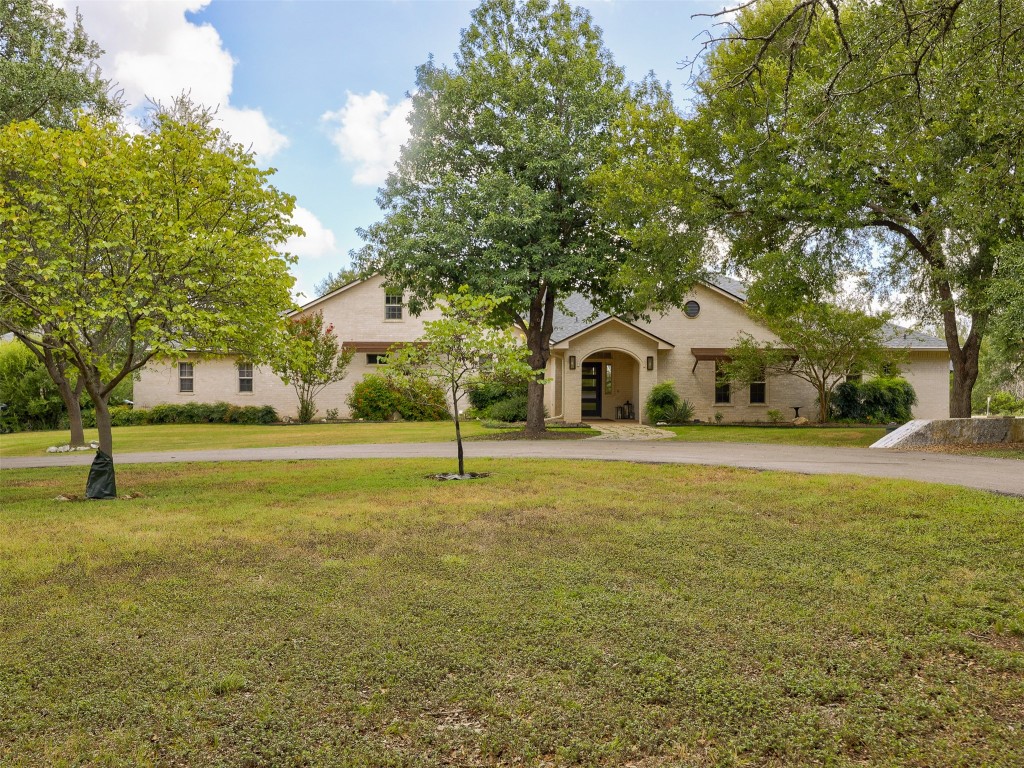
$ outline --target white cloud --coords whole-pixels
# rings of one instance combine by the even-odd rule
[[[235,60],[225,48],[218,32],[209,24],[196,25],[186,18],[185,13],[202,10],[211,0],[51,0],[72,14],[76,6],[80,9],[86,31],[106,51],[100,62],[104,75],[122,89],[129,106],[137,113],[145,107],[147,96],[167,103],[183,91],[189,91],[194,101],[218,110],[217,119],[234,140],[251,147],[265,161],[288,144],[288,139],[272,127],[264,114],[259,109],[243,108],[231,104]]]
[[[284,246],[285,250],[299,257],[316,259],[334,253],[336,246],[336,239],[333,231],[323,225],[312,212],[300,206],[295,206],[292,217],[292,223],[301,227],[305,232],[305,236],[295,236],[289,237]]]
[[[387,95],[372,91],[365,95],[347,92],[345,104],[339,110],[326,112],[320,120],[331,127],[331,140],[338,148],[344,160],[355,165],[352,179],[354,183],[366,185],[381,185],[398,159],[401,147],[409,135],[408,116],[411,110],[411,99],[406,98],[391,106]]]

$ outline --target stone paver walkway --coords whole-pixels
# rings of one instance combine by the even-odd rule
[[[593,440],[613,440],[642,441],[671,438],[676,437],[673,432],[629,421],[594,420],[587,423],[595,430],[600,431],[599,435],[586,439]]]

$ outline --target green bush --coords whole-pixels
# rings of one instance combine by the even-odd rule
[[[512,384],[498,379],[481,378],[471,383],[468,388],[468,398],[471,406],[476,410],[483,412],[493,405],[503,401],[526,397],[528,386],[526,382]]]
[[[1002,391],[991,394],[991,401],[986,403],[989,413],[996,415],[1019,416],[1024,416],[1024,399],[1019,398],[1008,392]]]
[[[833,418],[864,423],[906,422],[912,418],[912,407],[917,404],[916,394],[911,384],[903,377],[876,377],[862,381],[852,380],[840,384],[834,393],[831,404]]]
[[[648,396],[646,403],[647,417],[650,423],[663,422],[673,424],[686,422],[692,420],[694,413],[693,405],[689,401],[681,399],[675,388],[675,383],[669,379],[654,386]]]
[[[50,378],[44,366],[26,346],[16,341],[0,342],[0,403],[6,404],[6,408],[0,411],[0,431],[7,432],[54,429],[59,428],[66,417],[65,408],[57,387]]]
[[[432,421],[449,419],[450,415],[443,390],[425,380],[413,380],[400,387],[382,375],[369,374],[355,384],[347,400],[353,417],[370,421],[388,421],[397,413],[405,421]]]
[[[273,406],[236,406],[223,402],[211,403],[160,404],[148,409],[135,409],[128,406],[111,406],[110,411],[113,426],[131,426],[157,424],[190,424],[223,423],[254,425],[275,423],[280,421]],[[82,415],[88,427],[95,427],[95,417],[93,411]]]
[[[513,397],[495,402],[483,411],[483,416],[494,421],[509,423],[527,421],[527,395],[518,395]]]
[[[124,405],[118,405],[109,407],[112,426],[134,426],[146,424],[147,411],[143,409],[135,409],[130,406]],[[92,423],[90,426],[95,426],[95,415],[92,411],[90,414]]]

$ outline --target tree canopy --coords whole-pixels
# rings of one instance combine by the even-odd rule
[[[1024,185],[1018,165],[1024,132],[1020,95],[1024,82],[1024,6],[991,0],[949,1],[913,0],[897,3],[837,3],[830,0],[750,1],[711,41],[697,68],[695,111],[679,130],[661,132],[669,147],[652,146],[651,153],[681,160],[676,165],[662,164],[649,201],[638,198],[634,218],[646,227],[663,220],[665,205],[677,205],[686,231],[722,246],[724,267],[754,277],[752,300],[778,312],[824,298],[857,281],[899,313],[942,326],[954,368],[951,413],[967,417],[981,341],[1005,309],[994,297],[992,285],[1018,285],[1024,277],[1013,269],[1009,250],[1024,231]],[[620,178],[646,168],[644,147],[623,159]],[[659,125],[678,119],[669,114]]]
[[[865,372],[881,372],[886,365],[897,362],[896,351],[885,346],[885,328],[887,318],[883,315],[869,315],[854,309],[842,308],[829,303],[807,303],[793,312],[775,315],[753,312],[754,318],[778,336],[778,342],[759,342],[748,334],[741,334],[729,353],[731,360],[723,367],[727,377],[746,383],[764,381],[766,375],[791,375],[812,385],[818,396],[818,421],[828,421],[832,393],[847,375]]]
[[[272,368],[287,384],[291,384],[298,398],[298,420],[302,423],[309,423],[317,413],[316,398],[328,385],[344,380],[355,350],[344,350],[335,334],[333,325],[324,323],[322,313],[317,312],[291,319],[287,324],[280,348],[271,359]]]
[[[111,91],[111,84],[101,76],[97,61],[103,50],[85,34],[78,11],[70,23],[64,10],[55,7],[47,0],[4,0],[0,5],[0,84],[0,125],[32,119],[46,127],[75,128],[75,111],[83,109],[101,116],[109,116],[120,110],[119,99]]]
[[[457,442],[458,475],[465,475],[464,456],[459,409],[459,404],[483,366],[493,376],[506,380],[522,380],[530,376],[531,371],[520,336],[503,324],[502,304],[508,299],[472,295],[464,285],[457,293],[436,297],[442,311],[442,318],[424,323],[425,331],[417,344],[396,345],[389,352],[386,374],[392,382],[400,383],[404,379],[412,383],[423,378],[443,387],[451,401]]]
[[[485,0],[473,13],[451,68],[429,61],[418,69],[411,116],[411,137],[377,199],[385,217],[360,233],[368,243],[356,256],[361,270],[383,272],[390,284],[410,291],[409,307],[417,312],[439,293],[451,294],[464,283],[472,293],[505,299],[499,311],[525,335],[536,380],[529,385],[529,431],[543,431],[543,371],[549,358],[554,313],[559,300],[578,290],[603,305],[615,301],[615,279],[628,244],[596,210],[589,177],[601,163],[610,137],[609,126],[629,98],[622,71],[615,65],[588,13],[561,0]]]
[[[0,129],[0,327],[20,333],[44,325],[50,330],[49,343],[58,343],[77,369],[96,408],[101,450],[111,452],[107,399],[116,385],[157,355],[178,356],[186,349],[213,352],[242,351],[256,361],[268,354],[281,311],[290,308],[288,258],[275,250],[296,228],[289,223],[293,200],[267,183],[271,172],[259,169],[251,154],[202,122],[183,122],[157,115],[153,131],[132,137],[115,124],[84,115],[75,130],[45,129],[30,120]]]

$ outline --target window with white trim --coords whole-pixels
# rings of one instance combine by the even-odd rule
[[[179,393],[194,393],[194,370],[193,363],[189,362],[178,362]]]
[[[385,320],[402,320],[403,316],[403,297],[401,293],[389,293],[385,293]]]
[[[387,353],[368,353],[366,356],[366,361],[367,365],[383,365],[387,364]]]
[[[250,363],[238,363],[238,384],[240,393],[253,393],[253,365]]]

